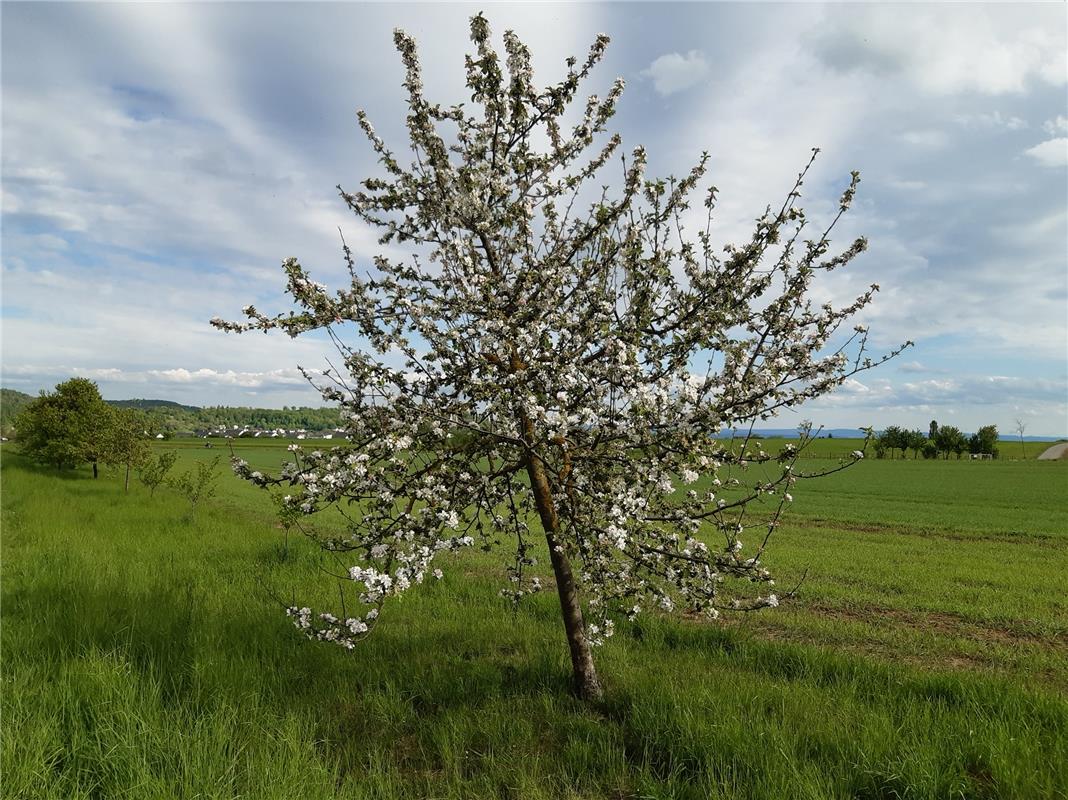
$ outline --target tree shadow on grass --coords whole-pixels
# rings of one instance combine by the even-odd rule
[[[751,753],[743,741],[720,736],[712,753],[713,729],[694,726],[676,695],[631,677],[611,690],[607,702],[595,708],[572,699],[565,648],[546,628],[509,625],[510,613],[492,614],[490,604],[458,603],[453,614],[443,615],[432,597],[422,604],[414,597],[352,654],[321,643],[305,643],[279,612],[258,601],[224,609],[193,583],[165,575],[136,587],[95,583],[90,578],[36,582],[26,587],[4,586],[4,642],[9,672],[28,662],[58,675],[68,665],[104,651],[131,666],[131,681],[157,687],[160,704],[191,724],[224,708],[262,724],[295,715],[310,732],[318,755],[342,781],[360,781],[371,758],[389,766],[414,792],[447,774],[458,782],[507,775],[505,760],[539,754],[538,770],[586,768],[583,784],[595,792],[617,780],[648,780],[686,796],[683,788],[726,784],[749,776]],[[775,681],[816,687],[882,706],[890,684],[944,709],[956,708],[962,698],[980,699],[959,684],[919,678],[902,683],[897,672],[861,670],[856,660],[825,657],[739,639],[729,632],[671,625],[653,646],[661,653],[699,651],[720,668],[756,673]],[[829,764],[843,756],[828,753]]]
[[[336,703],[338,691],[355,696],[384,691],[406,697],[417,715],[432,715],[437,711],[477,703],[480,699],[556,693],[567,697],[570,681],[563,642],[558,653],[531,652],[527,642],[495,642],[447,620],[413,629],[409,619],[388,620],[352,654],[322,643],[305,642],[277,608],[262,597],[224,611],[213,606],[192,583],[161,580],[154,585],[133,589],[127,586],[101,587],[91,581],[68,580],[17,587],[8,582],[4,589],[5,639],[26,658],[58,666],[101,650],[123,656],[141,674],[162,681],[173,701],[180,704],[184,695],[205,693],[238,700],[250,690],[284,710],[311,710]],[[213,668],[207,675],[199,668],[207,664]]]
[[[483,698],[547,695],[570,698],[570,677],[563,640],[549,645],[539,634],[514,635],[508,630],[514,619],[507,611],[460,603],[451,613],[442,615],[431,599],[406,598],[410,608],[393,608],[375,633],[352,654],[326,644],[306,642],[288,623],[281,610],[264,595],[225,609],[192,582],[161,577],[153,584],[133,587],[72,579],[65,569],[64,580],[17,587],[10,579],[4,587],[5,639],[19,639],[22,651],[57,665],[96,650],[121,653],[141,672],[163,680],[179,701],[184,691],[209,689],[212,693],[245,692],[251,685],[273,702],[307,708],[340,694],[387,691],[409,697],[417,714],[478,703]],[[765,642],[720,628],[664,622],[654,640],[643,645],[640,627],[629,638],[636,649],[651,646],[662,652],[696,653],[723,668],[829,689],[846,689],[877,700],[889,685],[948,707],[976,700],[972,682],[911,673],[821,649]],[[216,681],[195,668],[210,661]],[[463,618],[497,616],[466,625]],[[609,716],[624,714],[624,706],[617,706]],[[540,621],[546,611],[540,608],[532,616]]]
[[[529,734],[501,732],[499,724],[521,708],[537,714],[548,698],[557,698],[563,714],[590,713],[569,695],[570,679],[562,640],[558,652],[531,649],[528,642],[485,639],[446,619],[418,627],[402,616],[386,622],[352,654],[330,645],[304,641],[279,611],[254,602],[221,613],[189,585],[176,584],[164,578],[146,588],[94,585],[91,580],[43,583],[23,588],[4,587],[4,648],[9,672],[28,666],[51,682],[103,654],[127,664],[130,694],[190,728],[230,715],[270,731],[283,719],[303,731],[325,765],[345,780],[362,780],[372,757],[407,780],[455,769],[453,752],[523,751]],[[87,719],[104,721],[125,711],[95,696],[74,694],[63,700],[99,709]]]
[[[43,477],[71,481],[93,480],[90,468],[81,464],[75,467],[57,467],[36,462],[16,450],[11,450],[5,447],[0,458],[5,470],[16,467],[21,470]]]

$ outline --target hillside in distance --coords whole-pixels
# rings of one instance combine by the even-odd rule
[[[134,408],[145,411],[157,409],[184,411],[195,413],[201,411],[200,407],[185,405],[169,400],[147,399],[130,399],[128,400],[108,400],[106,402],[113,406],[127,408]]]
[[[107,401],[114,406],[135,408],[145,413],[151,423],[161,432],[173,434],[186,434],[223,428],[246,428],[254,430],[273,430],[277,429],[319,431],[336,429],[341,423],[340,413],[337,408],[287,407],[281,409],[215,406],[200,407],[184,405],[168,400],[136,399],[132,400]]]
[[[340,414],[338,408],[284,407],[280,409],[218,406],[198,407],[162,399],[133,398],[105,401],[114,407],[135,409],[144,413],[154,433],[185,434],[221,428],[242,428],[266,430],[280,429],[318,431],[333,430],[341,424]],[[36,396],[4,387],[0,392],[0,419],[5,437],[13,435],[15,419],[22,410]]]
[[[34,400],[33,396],[13,389],[1,388],[0,393],[0,428],[4,437],[8,436],[13,428],[14,419],[28,403]]]

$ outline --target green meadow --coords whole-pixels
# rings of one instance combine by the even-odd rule
[[[871,459],[819,480],[802,479],[765,560],[784,589],[801,585],[782,607],[713,624],[681,617],[643,616],[596,651],[607,698],[599,706],[580,703],[569,695],[570,668],[555,593],[545,592],[514,608],[498,596],[508,552],[469,552],[443,561],[444,576],[387,605],[376,633],[353,652],[300,639],[275,599],[328,606],[338,596],[315,546],[278,528],[268,497],[222,471],[217,496],[190,515],[185,500],[164,486],[153,497],[136,481],[126,495],[116,474],[93,481],[87,468],[62,474],[32,466],[6,444],[2,451],[2,796],[6,798],[664,798],[855,798],[1068,798],[1068,463],[1033,460],[1048,445],[1007,441],[1000,461]],[[235,452],[261,469],[283,461],[285,443],[239,440]],[[860,442],[821,440],[799,472],[823,471]],[[182,453],[177,469],[230,451],[177,441],[160,446]]]

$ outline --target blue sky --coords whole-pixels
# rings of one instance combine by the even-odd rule
[[[400,25],[418,38],[430,96],[445,102],[461,101],[467,18],[479,7],[448,4],[4,4],[2,13],[2,383],[31,393],[78,373],[97,380],[106,398],[157,397],[198,404],[319,404],[295,366],[321,367],[332,350],[320,339],[222,335],[206,324],[214,316],[236,318],[243,305],[282,310],[280,261],[294,254],[324,283],[343,279],[337,227],[366,264],[377,250],[373,234],[348,215],[334,190],[374,172],[374,160],[354,121],[362,106],[388,141],[402,142],[401,68],[391,42],[391,29]],[[595,33],[608,32],[613,42],[592,86],[601,91],[619,74],[628,84],[615,124],[627,145],[645,144],[652,174],[682,173],[706,149],[720,200],[714,229],[723,243],[743,239],[766,204],[780,201],[813,146],[823,150],[804,195],[810,217],[827,220],[852,168],[863,173],[859,200],[837,235],[842,244],[863,233],[872,241],[869,252],[817,288],[828,299],[842,300],[875,281],[883,290],[864,316],[879,347],[915,340],[904,356],[780,422],[792,426],[801,415],[827,427],[950,424],[969,430],[992,422],[1008,433],[1020,417],[1031,434],[1068,434],[1068,10],[1065,5],[916,5],[638,4],[485,5],[496,34],[512,27],[532,48],[539,82],[557,80],[567,55],[584,54]]]

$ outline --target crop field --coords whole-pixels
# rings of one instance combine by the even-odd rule
[[[87,468],[62,474],[32,466],[5,444],[2,453],[2,796],[6,798],[681,798],[856,798],[1068,798],[1068,461],[1034,461],[1047,444],[1009,441],[999,461],[870,459],[820,480],[802,480],[765,560],[783,588],[801,586],[782,607],[711,623],[680,617],[643,616],[596,651],[607,699],[589,706],[569,696],[570,668],[555,592],[543,592],[514,608],[499,596],[508,551],[463,553],[441,561],[445,575],[388,604],[376,633],[352,652],[304,641],[284,616],[275,597],[323,606],[336,600],[336,585],[322,575],[317,547],[278,528],[268,497],[223,471],[217,496],[194,512],[172,489],[149,490],[105,473],[94,482]],[[239,440],[235,452],[261,469],[284,459],[284,443]],[[822,439],[800,471],[825,469],[859,442]],[[159,446],[181,452],[177,470],[229,450],[176,441]]]

